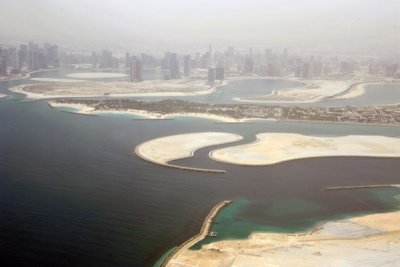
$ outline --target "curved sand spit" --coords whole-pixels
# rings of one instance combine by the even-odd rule
[[[210,152],[210,156],[213,160],[229,163],[243,165],[267,165],[297,159],[317,157],[340,156],[358,156],[381,157],[400,157],[400,139],[381,136],[367,136],[355,135],[339,137],[320,137],[286,133],[263,133],[257,135],[257,141],[253,143],[214,150]]]
[[[238,141],[242,139],[242,137],[238,135],[229,133],[209,132],[205,132],[203,133],[199,133],[183,134],[163,137],[151,140],[138,145],[135,149],[136,154],[143,159],[156,164],[164,166],[195,171],[218,172],[226,172],[222,170],[218,170],[195,168],[180,166],[169,164],[170,161],[192,157],[194,152],[198,149],[214,145],[224,144]]]

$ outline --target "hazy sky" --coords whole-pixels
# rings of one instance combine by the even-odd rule
[[[0,43],[32,40],[57,42],[61,44],[80,46],[90,48],[144,48],[191,47],[196,48],[212,42],[215,46],[232,44],[244,46],[275,47],[283,47],[313,50],[367,51],[400,51],[400,0],[224,0],[101,0],[0,0]]]

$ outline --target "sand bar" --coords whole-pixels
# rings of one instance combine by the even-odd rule
[[[362,216],[349,219],[327,222],[304,233],[290,234],[264,233],[254,233],[246,240],[228,240],[215,242],[204,246],[199,250],[187,250],[182,252],[167,265],[168,267],[187,266],[209,267],[218,266],[251,267],[256,266],[294,266],[298,267],[313,266],[397,266],[400,261],[400,216],[400,211],[395,212]]]
[[[235,101],[245,102],[264,103],[312,103],[321,101],[329,97],[333,97],[337,95],[341,94],[347,90],[355,81],[327,80],[299,80],[297,81],[305,83],[304,86],[275,90],[270,94],[263,96],[254,97],[248,98],[234,98]],[[353,96],[349,95],[347,96],[355,97],[358,95],[353,93]]]
[[[68,83],[81,82],[85,82],[85,80],[74,79],[70,79],[54,78],[30,78],[30,80],[44,82],[55,82]]]
[[[138,83],[122,82],[88,82],[64,83],[66,82],[35,84],[21,85],[10,88],[11,91],[24,94],[29,98],[34,99],[60,98],[67,97],[147,97],[170,96],[180,96],[201,95],[210,94],[215,91],[215,87],[211,87],[203,80],[178,79],[180,80],[149,80]]]
[[[391,157],[400,157],[400,138],[396,138],[381,136],[354,135],[338,137],[319,137],[288,133],[263,133],[257,135],[257,141],[253,143],[214,150],[210,152],[210,156],[213,160],[229,163],[243,165],[268,165],[291,160],[306,158],[320,157],[339,156]]]
[[[4,94],[0,94],[0,99],[3,98],[4,98],[8,96]]]
[[[195,151],[202,148],[214,145],[224,144],[242,140],[242,137],[238,135],[229,133],[211,132],[204,132],[202,133],[195,133],[175,135],[158,138],[142,143],[135,148],[135,153],[141,158],[147,161],[160,165],[170,167],[197,171],[216,172],[226,172],[222,170],[214,170],[186,167],[169,164],[170,161],[192,157]]]
[[[87,79],[107,78],[114,78],[127,77],[127,74],[123,73],[107,72],[88,72],[84,73],[73,73],[66,75],[66,76],[70,78]]]

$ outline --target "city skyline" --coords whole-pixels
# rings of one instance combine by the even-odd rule
[[[228,1],[224,0],[212,1],[152,1],[141,2],[124,0],[114,1],[94,1],[88,0],[80,1],[79,5],[62,0],[52,1],[30,1],[22,0],[16,1],[4,0],[1,5],[5,12],[0,19],[0,43],[17,43],[31,40],[39,42],[50,41],[72,49],[77,48],[90,50],[104,48],[129,51],[135,49],[147,52],[162,52],[173,49],[179,52],[189,52],[198,50],[211,42],[217,49],[229,45],[240,47],[287,47],[292,50],[346,53],[397,53],[400,42],[400,22],[397,15],[400,5],[397,1],[388,1],[380,2],[375,0],[363,1],[312,1],[307,2],[270,0],[266,1]]]

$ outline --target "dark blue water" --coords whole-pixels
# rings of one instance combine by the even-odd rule
[[[65,113],[49,108],[44,101],[21,103],[16,98],[0,99],[0,258],[1,266],[149,266],[164,252],[197,232],[205,216],[213,205],[223,199],[247,199],[250,205],[240,213],[246,220],[259,225],[268,221],[271,225],[284,224],[288,217],[293,221],[304,219],[304,214],[300,213],[282,215],[278,213],[257,212],[269,203],[279,203],[289,198],[301,199],[308,202],[318,203],[322,208],[307,214],[308,218],[321,219],[340,214],[370,211],[383,211],[393,209],[390,202],[384,202],[365,193],[345,197],[341,194],[326,194],[322,189],[329,185],[376,183],[400,183],[400,160],[376,158],[323,158],[293,161],[266,167],[242,167],[214,162],[207,158],[207,152],[213,148],[202,149],[191,159],[183,160],[178,163],[190,166],[215,168],[228,170],[226,174],[215,174],[192,172],[161,167],[141,160],[133,154],[133,148],[138,144],[149,139],[172,134],[206,131],[232,132],[243,135],[247,142],[254,140],[254,134],[261,132],[292,132],[321,135],[380,134],[391,136],[400,136],[400,128],[320,124],[262,122],[250,125],[216,124],[212,121],[197,119],[181,119],[169,121],[133,121],[128,116],[82,116]],[[7,88],[20,82],[5,82],[0,84],[0,93],[8,93]]]

